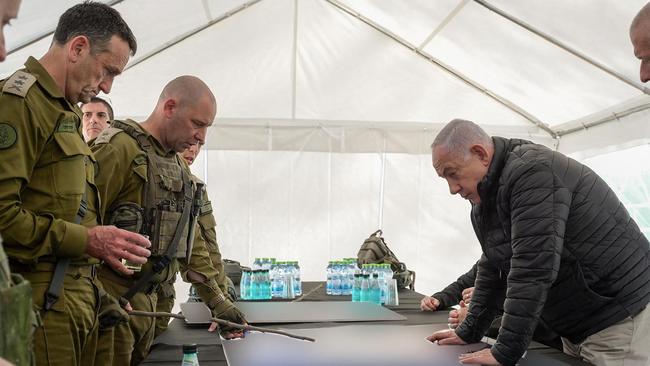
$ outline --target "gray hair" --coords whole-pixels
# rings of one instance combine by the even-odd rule
[[[479,144],[486,146],[494,146],[491,137],[479,126],[475,123],[467,120],[459,119],[454,119],[444,126],[435,138],[431,146],[432,150],[441,146],[446,147],[449,152],[462,156],[465,160],[469,155],[469,150],[472,145]]]

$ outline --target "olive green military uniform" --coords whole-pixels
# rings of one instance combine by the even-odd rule
[[[228,293],[227,279],[222,261],[222,257],[219,248],[216,235],[216,221],[213,215],[212,206],[204,187],[203,195],[204,200],[201,207],[198,219],[201,237],[206,243],[211,261],[217,273],[216,281],[223,294],[227,296],[230,301],[236,301]],[[171,312],[175,301],[175,293],[174,284],[176,279],[175,275],[172,280],[162,283],[157,292],[157,301],[156,310],[163,312]],[[169,321],[169,317],[162,317],[156,319],[155,338],[167,328]],[[198,177],[192,175],[192,180],[204,184]]]
[[[13,74],[10,78],[0,83],[0,220],[0,230],[12,272],[20,274],[31,283],[34,309],[39,312],[43,323],[34,334],[34,349],[37,365],[91,365],[97,338],[97,309],[99,305],[94,266],[99,260],[86,256],[87,227],[96,226],[100,218],[96,209],[100,203],[94,181],[93,157],[81,134],[81,110],[68,102],[52,78],[36,59],[30,57],[25,64],[26,68]],[[56,263],[59,258],[71,258],[71,263],[67,268],[59,298],[50,311],[44,311],[44,296],[50,284]],[[84,194],[89,208],[80,225],[74,223]]]
[[[105,267],[100,268],[99,277],[106,290],[115,297],[122,297],[141,275],[147,272],[161,258],[156,255],[159,238],[172,236],[177,227],[174,209],[182,210],[178,201],[166,199],[157,203],[155,217],[147,218],[151,208],[141,208],[150,194],[163,195],[162,191],[179,192],[184,185],[180,180],[181,170],[186,174],[189,182],[189,169],[174,152],[166,151],[159,142],[134,121],[129,120],[125,122],[143,140],[138,142],[128,133],[116,126],[119,122],[115,121],[97,137],[92,148],[98,163],[97,183],[102,199],[102,211],[106,213],[107,221],[125,229],[149,235],[152,242],[152,255],[142,270],[131,277],[122,276]],[[168,281],[180,270],[186,274],[191,272],[190,279],[196,286],[200,296],[213,310],[214,316],[230,317],[235,321],[241,321],[234,305],[225,297],[214,279],[217,273],[211,262],[207,248],[197,229],[189,261],[185,258],[179,257],[183,246],[177,250],[177,258],[151,281],[151,285],[136,294],[129,301],[134,310],[155,311],[157,284]],[[155,322],[150,318],[132,316],[128,323],[115,326],[113,338],[113,365],[137,365],[146,357],[154,336]],[[156,156],[147,155],[141,144],[147,144]],[[157,161],[160,167],[153,171],[150,161]],[[144,222],[139,222],[139,212],[143,212]]]
[[[37,319],[33,310],[30,284],[19,275],[10,273],[8,261],[2,245],[2,239],[0,236],[0,323],[2,331],[0,333],[0,357],[17,365],[32,365],[34,361],[32,348],[34,327],[37,326]]]

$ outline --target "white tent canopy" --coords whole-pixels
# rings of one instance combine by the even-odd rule
[[[646,1],[582,0],[565,1],[463,0],[219,0],[126,0],[109,2],[122,13],[138,39],[139,49],[122,76],[117,77],[110,95],[117,116],[142,120],[150,113],[164,84],[182,73],[199,76],[210,85],[218,99],[218,115],[201,158],[192,168],[207,181],[217,216],[221,248],[224,255],[250,264],[257,255],[299,259],[306,279],[322,279],[327,259],[354,256],[363,238],[381,226],[401,259],[418,272],[418,289],[428,292],[439,288],[468,269],[481,253],[468,220],[468,204],[449,194],[445,182],[436,177],[430,163],[429,145],[439,128],[454,117],[473,120],[484,126],[489,133],[531,139],[574,156],[587,156],[642,144],[650,137],[650,97],[638,78],[638,66],[628,36],[629,22]],[[48,48],[58,16],[76,1],[24,0],[17,22],[7,30],[9,57],[0,67],[0,78],[19,68],[29,55],[40,57]]]

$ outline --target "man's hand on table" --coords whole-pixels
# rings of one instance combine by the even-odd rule
[[[472,295],[474,290],[474,287],[470,287],[465,289],[462,291],[462,300],[466,302],[468,305],[471,300]]]
[[[422,311],[436,311],[440,305],[440,301],[437,299],[429,296],[425,296],[421,301],[420,307]]]
[[[443,330],[435,332],[425,339],[435,343],[437,341],[439,345],[463,345],[468,344],[456,335],[455,331],[450,329],[445,329],[447,330]]]
[[[489,349],[485,349],[471,353],[461,354],[458,361],[462,364],[477,364],[493,366],[500,366],[501,364],[496,361]],[[465,345],[467,343],[457,336],[454,330],[442,330],[434,333],[426,339],[432,342],[436,342],[440,345]]]
[[[229,302],[224,304],[226,310],[223,310],[217,313],[217,318],[222,319],[238,324],[247,325],[247,323],[244,314],[235,307],[232,303]],[[209,332],[213,332],[218,328],[221,336],[225,339],[243,338],[245,335],[245,331],[240,329],[220,325],[213,321],[208,330]]]
[[[491,366],[500,366],[501,364],[496,360],[492,354],[490,349],[486,348],[476,352],[463,354],[459,355],[459,362],[462,364],[477,364]]]
[[[461,322],[467,317],[468,307],[465,301],[461,300],[459,304],[461,308],[455,309],[450,311],[448,320],[448,324],[451,329],[456,329]]]
[[[242,330],[241,330],[234,329],[229,331],[221,330],[220,331],[220,335],[225,339],[229,339],[244,338],[245,334],[246,333]],[[208,330],[209,332],[213,332],[219,328],[219,327],[218,323],[214,322],[212,322]],[[247,323],[243,323],[243,325],[247,325]]]

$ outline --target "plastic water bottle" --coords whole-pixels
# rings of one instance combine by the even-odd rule
[[[261,258],[257,257],[259,258],[255,258],[255,259],[252,266],[252,270],[256,270],[261,269],[262,265],[261,262]]]
[[[352,301],[355,302],[360,302],[360,297],[361,285],[362,277],[363,275],[359,273],[355,273],[354,276],[354,280],[352,292]]]
[[[369,274],[362,274],[360,289],[360,301],[363,302],[369,302],[370,300],[370,287]]]
[[[349,280],[348,273],[348,262],[347,260],[343,260],[339,262],[339,270],[341,281],[341,295],[346,295],[351,294],[351,284]]]
[[[377,304],[381,304],[381,290],[379,286],[379,275],[378,273],[374,273],[371,280],[369,285],[370,289],[370,302]]]
[[[256,300],[260,298],[260,288],[259,269],[256,269],[251,271],[251,287],[250,291],[251,297],[252,300]]]
[[[275,262],[275,267],[272,278],[272,298],[282,298],[282,294],[284,289],[283,278],[283,262],[279,261]]]
[[[294,293],[297,297],[298,296],[302,295],[302,291],[301,278],[300,269],[298,261],[294,261],[293,263],[292,261],[292,267],[294,278]]]
[[[284,266],[283,287],[283,297],[289,299],[295,298],[294,285],[294,275],[291,266],[290,262],[285,262]]]
[[[341,265],[339,261],[335,261],[333,268],[332,281],[332,295],[339,296],[341,295],[342,286],[341,279],[342,281],[341,270]]]
[[[184,344],[183,347],[183,357],[181,366],[199,366],[198,356],[197,351],[197,345],[195,344]]]
[[[382,264],[382,272],[383,276],[381,284],[382,296],[382,304],[385,304],[386,302],[388,291],[388,285],[390,281],[391,281],[393,277],[393,273],[390,264]]]
[[[240,296],[243,300],[247,300],[251,299],[250,290],[251,292],[251,271],[249,270],[243,270],[241,279],[240,284]]]
[[[279,275],[280,263],[281,262],[277,261],[272,265],[270,272],[271,288],[272,297],[274,298],[278,298],[282,295],[280,295],[282,289],[280,279],[279,281],[280,276]]]
[[[200,302],[202,301],[196,290],[195,286],[194,285],[190,285],[187,302]]]
[[[329,261],[326,270],[327,279],[326,286],[326,292],[328,295],[332,295],[332,286],[333,266],[333,261]]]
[[[348,258],[347,268],[348,284],[349,282],[348,289],[346,295],[351,295],[352,293],[353,288],[354,284],[354,276],[356,267],[355,260],[351,258],[349,260]]]
[[[272,298],[271,287],[271,282],[270,277],[269,270],[263,270],[262,275],[263,275],[263,279],[264,287],[263,285],[264,290],[263,295],[263,299],[270,299]]]
[[[345,281],[346,281],[345,268],[345,263],[342,261],[337,261],[336,270],[338,281],[336,284],[338,283],[338,289],[334,287],[333,288],[334,293],[335,291],[335,295],[343,295],[346,286]]]

